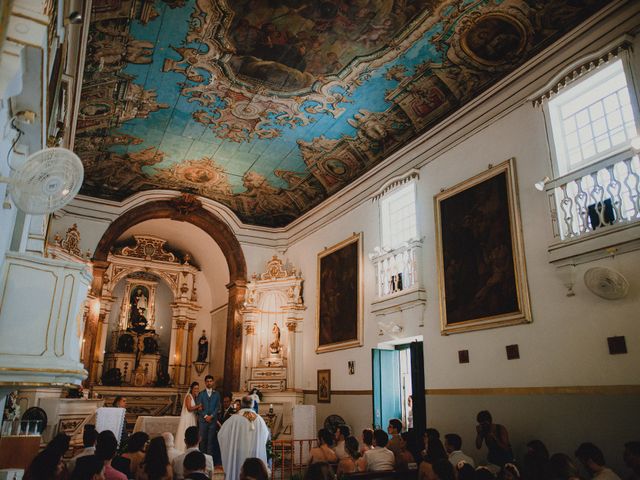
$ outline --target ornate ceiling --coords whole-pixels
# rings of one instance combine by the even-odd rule
[[[363,174],[404,143],[416,137],[609,2],[599,0],[165,0],[94,0],[75,148],[86,166],[82,194],[119,201],[137,192],[150,189],[171,189],[202,195],[226,205],[246,223],[275,227],[286,225]]]

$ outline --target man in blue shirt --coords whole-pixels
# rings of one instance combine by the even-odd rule
[[[200,451],[212,455],[216,465],[221,464],[221,459],[219,446],[216,440],[217,414],[221,404],[220,395],[215,389],[214,382],[214,377],[208,374],[205,378],[205,389],[200,392],[195,403],[201,404],[203,408],[198,411],[198,422],[201,440],[200,445]]]

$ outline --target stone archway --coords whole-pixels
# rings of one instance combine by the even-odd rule
[[[225,391],[238,391],[240,387],[240,380],[242,341],[242,315],[240,311],[244,302],[247,274],[246,263],[242,249],[233,232],[222,220],[212,213],[204,209],[200,201],[194,195],[184,194],[169,200],[152,201],[130,209],[112,222],[101,238],[94,253],[94,278],[92,286],[93,295],[98,297],[102,289],[103,276],[108,266],[107,258],[110,249],[118,238],[128,229],[144,221],[155,219],[167,219],[190,223],[206,232],[221,248],[228,265],[230,282],[227,286],[229,294],[227,317],[227,325],[223,387]],[[96,345],[96,331],[99,314],[91,313],[85,331],[85,341],[91,346],[84,360],[89,370],[89,378],[92,379]]]

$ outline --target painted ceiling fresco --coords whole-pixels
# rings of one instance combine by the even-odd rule
[[[75,148],[86,166],[82,194],[119,201],[137,192],[150,189],[171,189],[205,196],[226,205],[245,223],[276,227],[286,225],[363,174],[409,140],[415,138],[609,2],[599,0],[115,0],[94,0]]]

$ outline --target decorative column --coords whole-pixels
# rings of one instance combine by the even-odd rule
[[[297,321],[293,318],[288,318],[286,323],[287,329],[287,342],[286,347],[287,369],[287,385],[290,389],[295,387],[295,336]]]
[[[251,372],[251,368],[253,365],[253,354],[255,339],[255,322],[245,316],[244,325],[244,336],[243,340],[244,348],[243,352],[244,354],[244,368],[241,369],[241,374],[240,383],[246,391],[247,387],[246,383],[250,377]]]
[[[89,308],[89,312],[84,330],[85,356],[82,361],[89,373],[89,384],[93,384],[96,373],[97,366],[94,361],[97,349],[97,338],[98,324],[100,320],[100,310]],[[103,276],[109,266],[109,262],[103,261],[94,261],[92,267],[93,278],[91,290],[89,298],[93,297],[96,300],[100,302],[103,283]]]
[[[226,341],[223,390],[226,391],[240,391],[240,380],[242,357],[242,315],[241,310],[243,306],[245,295],[247,289],[245,280],[238,280],[227,285],[229,293]]]
[[[106,349],[108,325],[112,306],[116,298],[106,295],[102,297],[100,304],[100,313],[96,333],[96,350],[94,356],[95,367],[92,371],[91,383],[93,384],[97,383],[102,378],[104,363],[104,356]],[[90,303],[89,307],[90,311],[93,307]]]
[[[190,385],[191,381],[192,366],[193,358],[193,332],[197,323],[191,322],[188,325],[187,343],[186,350],[185,369],[186,367],[185,378],[185,385]]]
[[[183,361],[183,357],[182,353],[183,351],[184,337],[186,322],[185,320],[176,320],[175,325],[176,325],[175,334],[176,332],[175,351],[173,352],[174,366],[174,370],[173,381],[175,385],[180,385],[183,383],[180,380]]]

